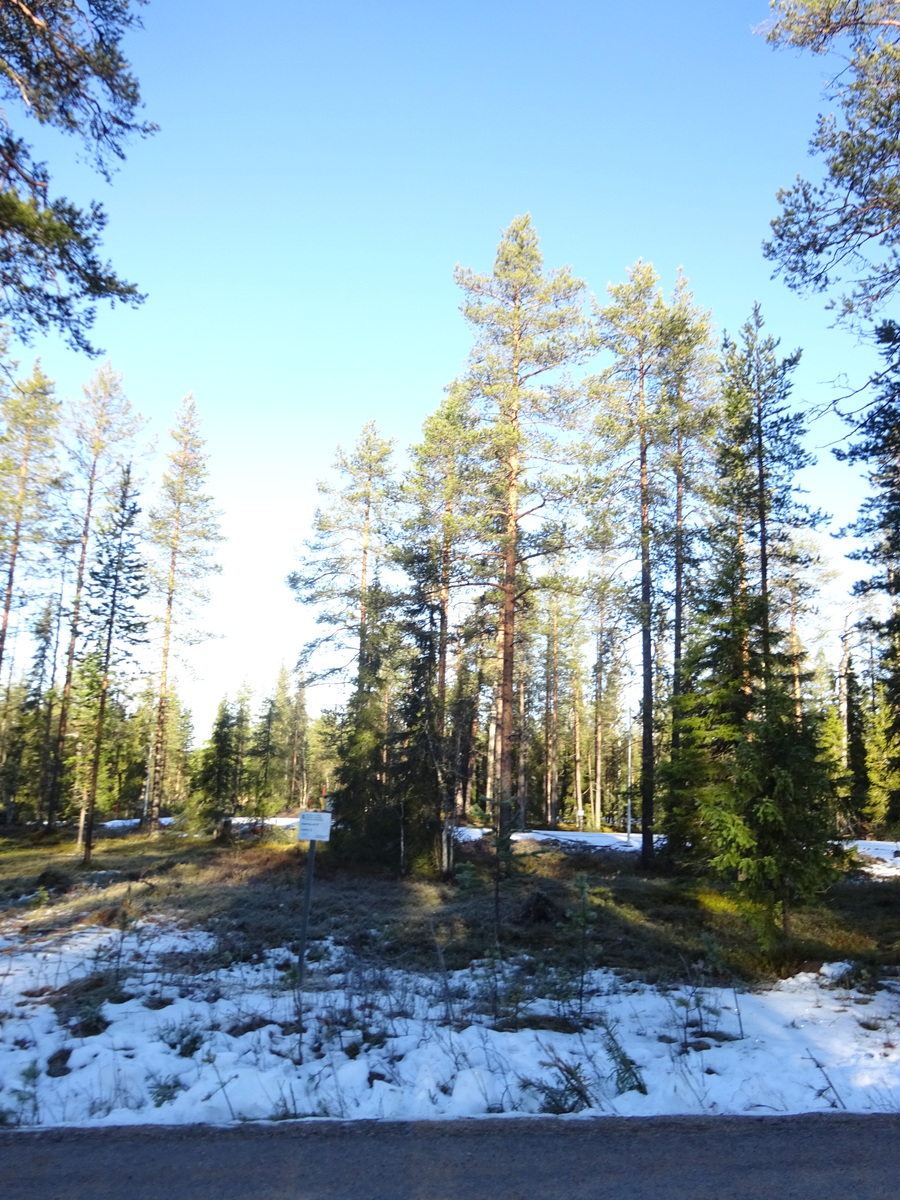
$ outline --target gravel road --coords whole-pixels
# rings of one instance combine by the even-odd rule
[[[758,1200],[894,1200],[900,1193],[900,1116],[828,1114],[801,1117],[632,1119],[497,1119],[443,1122],[302,1122],[222,1128],[196,1126],[3,1132],[0,1136],[0,1197],[7,1200],[338,1200]]]

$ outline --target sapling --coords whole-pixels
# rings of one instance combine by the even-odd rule
[[[613,1026],[604,1018],[602,1025],[605,1048],[614,1066],[614,1077],[618,1096],[630,1090],[635,1090],[643,1095],[647,1095],[647,1088],[639,1069],[637,1065],[626,1052],[616,1036]]]

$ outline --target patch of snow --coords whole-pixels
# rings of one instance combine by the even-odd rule
[[[479,841],[485,836],[491,833],[491,829],[484,827],[458,826],[454,828],[454,836],[458,842]]]
[[[863,861],[864,868],[868,874],[878,878],[891,878],[900,876],[900,843],[894,842],[859,840],[853,840],[846,843],[848,848],[856,848]]]
[[[141,823],[139,819],[115,819],[100,823],[102,827],[108,829],[125,829],[138,827]],[[159,825],[165,827],[173,824],[174,819],[170,817],[161,817],[159,820]]]
[[[624,981],[608,970],[587,973],[582,1011],[575,983],[565,974],[536,977],[519,965],[486,960],[447,974],[367,968],[330,940],[319,944],[302,1010],[302,1056],[288,951],[272,949],[257,962],[210,968],[211,935],[160,921],[146,921],[124,931],[96,927],[40,932],[19,920],[0,926],[0,1122],[21,1127],[240,1122],[290,1116],[415,1119],[561,1111],[642,1116],[705,1113],[796,1113],[838,1108],[859,1112],[900,1111],[900,1014],[893,992],[861,993],[845,982],[848,963],[826,964],[756,992],[694,987],[663,989]],[[87,985],[99,975],[119,987],[100,991]]]

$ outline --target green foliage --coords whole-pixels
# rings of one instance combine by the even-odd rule
[[[313,537],[307,541],[300,569],[291,573],[286,581],[301,602],[318,605],[317,622],[331,627],[333,631],[307,646],[301,661],[304,666],[325,646],[343,649],[352,644],[361,671],[365,665],[368,593],[379,557],[383,552],[388,513],[392,503],[391,458],[394,442],[380,436],[374,422],[366,422],[350,455],[339,448],[334,466],[341,480],[337,487],[320,482],[317,489],[328,502],[326,506],[317,508],[313,518]],[[332,674],[341,668],[328,668],[325,673]]]
[[[120,48],[123,40],[139,23],[137,8],[141,0],[47,0],[38,7],[6,3],[0,10],[0,90],[6,115],[17,106],[30,116],[79,140],[99,173],[109,179],[113,162],[123,158],[128,137],[151,134],[156,127],[135,117],[141,103],[138,85]],[[74,348],[93,353],[88,337],[99,299],[137,304],[142,299],[134,285],[121,281],[100,258],[100,238],[107,219],[95,201],[82,210],[63,197],[50,198],[50,177],[44,164],[34,160],[30,149],[5,118],[0,147],[0,317],[25,342],[37,331],[60,331]]]
[[[898,609],[900,582],[897,566],[900,555],[900,365],[896,360],[900,339],[900,325],[886,321],[877,332],[886,363],[876,401],[853,424],[856,440],[836,457],[865,466],[871,490],[850,530],[865,541],[851,556],[874,568],[871,575],[854,586],[856,595],[882,595],[888,600],[888,614],[882,618],[872,617],[867,623],[879,642],[878,688],[879,710],[874,717],[872,735],[874,742],[869,753],[869,771],[872,781],[874,810],[893,823],[900,817],[900,615]],[[857,771],[861,771],[862,751],[856,748]]]
[[[628,1056],[618,1039],[613,1026],[607,1020],[603,1025],[603,1035],[606,1050],[614,1066],[614,1075],[617,1094],[621,1095],[633,1089],[643,1095],[647,1095],[647,1088],[640,1071],[633,1059]]]
[[[791,913],[796,906],[810,901],[836,878],[838,861],[829,851],[836,849],[837,833],[828,771],[820,753],[815,729],[807,719],[798,727],[789,696],[770,688],[763,717],[742,730],[743,736],[735,742],[727,777],[700,792],[699,802],[709,837],[712,867],[731,880],[736,890],[761,908],[763,937],[768,944],[775,939],[776,917],[780,916],[782,933],[787,937],[791,935]]]
[[[821,184],[802,179],[777,193],[782,213],[772,222],[773,238],[765,247],[766,255],[780,265],[791,288],[823,291],[843,282],[849,285],[840,299],[842,315],[867,315],[890,297],[900,281],[900,235],[897,162],[897,131],[900,126],[900,41],[896,5],[886,0],[772,0],[775,18],[768,28],[769,42],[806,49],[817,55],[833,54],[841,66],[835,72],[826,98],[835,104],[832,114],[819,117],[811,148],[825,166]]]
[[[685,689],[674,707],[680,742],[666,771],[669,788],[666,821],[671,857],[700,869],[711,866],[762,913],[761,936],[771,944],[780,914],[783,934],[789,937],[793,907],[811,900],[834,876],[830,848],[837,835],[831,774],[822,750],[820,721],[803,710],[801,661],[797,647],[781,648],[787,637],[779,624],[778,566],[795,564],[792,531],[821,519],[796,500],[794,476],[810,460],[801,447],[802,419],[786,410],[790,376],[799,355],[778,360],[776,340],[762,335],[763,320],[756,307],[738,342],[725,341],[722,425],[716,440],[715,520],[706,534],[710,572],[704,583],[694,635],[685,660]]]
[[[209,742],[198,754],[192,781],[191,806],[202,820],[218,826],[238,813],[239,782],[238,751],[236,734],[237,716],[232,705],[223,699],[218,708]]]

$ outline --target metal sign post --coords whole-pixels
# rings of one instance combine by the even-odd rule
[[[309,844],[307,860],[299,955],[299,985],[301,989],[304,975],[308,927],[310,911],[316,846],[318,841],[327,842],[330,838],[331,814],[327,812],[301,811],[298,823],[298,841],[308,840]]]
[[[304,981],[309,918],[310,914],[316,846],[318,841],[326,842],[330,839],[331,821],[331,814],[327,812],[311,811],[300,811],[298,823],[298,841],[308,840],[309,844],[307,859],[298,962],[297,1002],[298,1016],[298,1037],[299,1061],[302,1062],[302,994]]]

